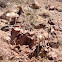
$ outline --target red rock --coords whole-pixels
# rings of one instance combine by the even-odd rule
[[[20,45],[29,45],[30,48],[32,48],[33,45],[34,45],[34,38],[32,37],[35,33],[34,32],[30,32],[26,30],[25,31],[23,29],[20,29],[18,27],[16,27],[14,29],[12,29],[12,31],[11,31],[11,40],[14,43],[14,41],[15,41],[16,44],[20,44]],[[16,39],[15,38],[16,38]],[[15,39],[15,40],[14,39]],[[13,40],[14,40],[14,41]]]
[[[15,39],[20,32],[20,29],[16,27],[14,30],[12,27],[11,36],[11,41],[12,41]],[[13,42],[11,42],[11,43],[12,43]]]

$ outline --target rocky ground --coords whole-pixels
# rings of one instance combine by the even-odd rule
[[[62,62],[62,0],[0,0],[0,62]]]

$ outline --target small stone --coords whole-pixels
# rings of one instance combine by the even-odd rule
[[[56,8],[54,6],[50,6],[49,9],[50,10],[54,10]]]
[[[45,38],[48,38],[48,33],[46,32],[44,32],[43,35]]]
[[[39,39],[42,39],[43,36],[41,35],[39,35]]]
[[[49,42],[49,46],[53,48],[58,48],[60,44],[59,42]]]
[[[50,60],[53,60],[57,58],[57,56],[55,52],[49,52],[47,55]]]
[[[55,31],[52,27],[51,32],[51,33],[55,32]]]
[[[46,47],[45,52],[48,52],[48,49]]]
[[[37,0],[35,0],[35,2],[30,6],[34,9],[39,9],[40,8],[39,4]]]
[[[41,16],[45,18],[52,16],[51,15],[51,14],[48,10],[44,9],[42,12]]]
[[[0,56],[0,60],[3,60],[3,58],[4,57]]]
[[[62,8],[59,7],[55,9],[59,12],[62,12]]]
[[[6,8],[7,5],[4,3],[0,1],[0,7],[2,8]]]
[[[9,31],[9,27],[7,26],[5,26],[1,28],[1,30],[7,32],[5,31]]]
[[[9,17],[13,18],[14,17],[19,17],[19,15],[13,12],[9,13],[7,13],[6,16]]]

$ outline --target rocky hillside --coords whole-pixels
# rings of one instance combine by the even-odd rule
[[[62,62],[62,0],[0,0],[0,62]]]

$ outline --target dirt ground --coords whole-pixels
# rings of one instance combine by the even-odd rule
[[[62,62],[62,0],[0,0],[0,62]]]

